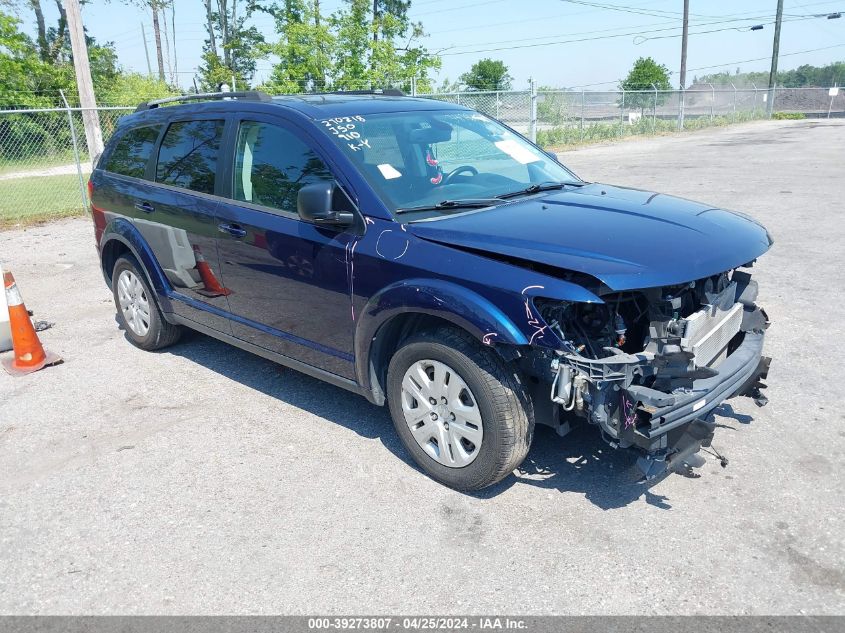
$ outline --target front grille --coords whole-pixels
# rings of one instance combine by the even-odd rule
[[[709,306],[687,318],[687,323],[681,345],[684,350],[692,352],[695,357],[695,364],[700,367],[712,366],[724,359],[730,340],[739,332],[742,320],[743,308],[742,304],[736,303],[727,310],[723,310]]]

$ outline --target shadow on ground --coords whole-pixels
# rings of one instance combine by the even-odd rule
[[[486,498],[494,496],[513,485],[529,485],[561,493],[572,493],[580,495],[601,509],[606,510],[624,507],[642,498],[650,505],[665,510],[672,508],[666,497],[652,492],[651,488],[662,480],[665,476],[646,482],[636,464],[637,455],[628,451],[613,449],[600,438],[597,429],[585,423],[574,427],[567,436],[561,438],[549,427],[538,425],[535,430],[535,435],[531,450],[522,465],[516,471],[517,476],[507,478],[501,483],[479,492],[476,496]]]
[[[603,510],[623,507],[643,497],[647,503],[661,509],[671,509],[666,497],[654,493],[650,490],[662,477],[643,484],[634,453],[614,450],[601,440],[595,428],[584,425],[576,426],[570,434],[561,439],[550,427],[537,425],[531,451],[516,474],[491,487],[469,495],[482,500],[495,497],[513,486],[533,486],[563,493],[579,494]],[[396,435],[387,408],[375,406],[359,396],[282,366],[199,333],[186,332],[181,342],[161,352],[181,356],[222,376],[347,428],[366,438],[379,439],[387,449],[411,467],[418,469]]]

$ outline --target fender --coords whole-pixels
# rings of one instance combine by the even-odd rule
[[[151,285],[156,293],[162,312],[173,312],[169,296],[174,291],[157,261],[149,245],[135,226],[129,221],[122,217],[116,217],[111,220],[104,229],[99,246],[101,257],[104,249],[109,242],[117,241],[125,245],[140,263]]]
[[[369,386],[370,381],[369,370],[370,349],[374,338],[382,325],[399,314],[408,313],[424,314],[438,317],[453,323],[481,341],[492,345],[492,340],[485,340],[485,335],[496,333],[495,342],[516,345],[528,345],[528,339],[505,314],[502,310],[485,298],[463,286],[442,280],[417,278],[400,281],[384,288],[370,299],[361,313],[355,334],[356,373],[360,385]]]

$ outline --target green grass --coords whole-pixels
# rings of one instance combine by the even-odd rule
[[[629,137],[677,133],[677,121],[673,119],[653,119],[645,114],[640,120],[633,124],[615,122],[598,122],[587,125],[581,130],[578,122],[537,130],[537,143],[547,149],[559,149],[564,147],[616,140]],[[752,112],[738,112],[734,115],[719,115],[712,118],[705,116],[685,119],[684,132],[722,126],[765,118],[765,111],[759,110]]]
[[[81,198],[78,175],[66,175],[0,180],[0,229],[37,224],[66,217],[82,215],[84,211]]]
[[[796,112],[776,112],[772,114],[772,120],[801,120],[806,119],[806,115],[804,113]]]
[[[24,172],[32,170],[41,170],[56,166],[75,164],[75,157],[72,149],[67,150],[47,155],[20,159],[6,159],[0,158],[0,175],[16,172]],[[80,157],[82,161],[87,160],[87,154]]]

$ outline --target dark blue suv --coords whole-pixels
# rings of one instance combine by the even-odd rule
[[[513,130],[480,113],[452,104],[389,93],[323,94],[275,97],[254,92],[199,95],[146,103],[120,123],[90,178],[90,198],[103,272],[114,293],[119,322],[131,343],[151,351],[174,343],[186,326],[389,406],[397,432],[416,462],[434,479],[461,490],[478,489],[503,479],[519,465],[529,451],[535,422],[553,426],[563,436],[578,419],[595,426],[610,446],[635,450],[646,477],[656,476],[711,442],[714,408],[731,396],[750,395],[760,405],[769,359],[761,355],[768,318],[755,303],[757,288],[747,268],[773,244],[765,228],[744,215],[660,194],[586,182]]]

